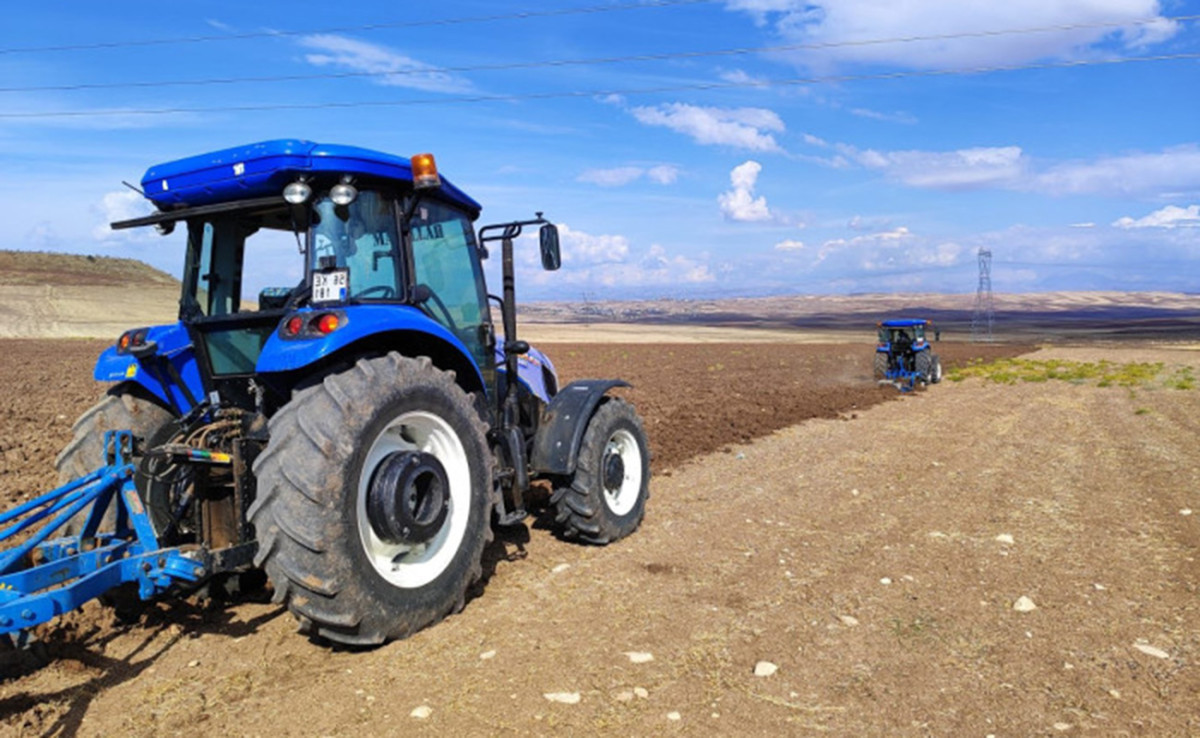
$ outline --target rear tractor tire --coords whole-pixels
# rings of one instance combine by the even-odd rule
[[[886,378],[888,367],[888,358],[886,353],[876,352],[874,359],[874,376],[876,380],[882,380]]]
[[[925,384],[933,383],[934,364],[935,364],[932,353],[928,351],[922,351],[917,353],[914,361],[914,370],[917,376],[917,380]]]
[[[609,397],[601,404],[589,421],[582,440],[575,472],[569,484],[556,490],[552,498],[556,508],[556,521],[561,527],[563,538],[575,538],[588,543],[603,545],[623,538],[636,530],[644,518],[646,502],[649,496],[650,457],[644,428],[633,407],[621,399]]]
[[[373,645],[410,635],[463,608],[468,588],[480,579],[483,548],[492,538],[492,462],[483,425],[469,395],[454,382],[454,374],[437,369],[426,356],[415,360],[396,353],[363,361],[297,393],[270,421],[270,442],[254,464],[258,495],[248,511],[259,545],[255,563],[265,569],[275,588],[275,601],[284,603],[310,635],[349,645]]]

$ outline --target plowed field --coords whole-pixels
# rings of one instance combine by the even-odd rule
[[[651,435],[655,475],[646,522],[630,539],[601,549],[556,541],[540,524],[501,538],[488,552],[491,580],[462,613],[405,641],[364,652],[329,649],[297,635],[292,617],[261,598],[224,606],[191,601],[159,603],[135,626],[119,626],[95,603],[42,630],[47,660],[0,652],[0,735],[46,735],[749,734],[1055,735],[1064,733],[1184,735],[1200,730],[1198,534],[1192,508],[1200,508],[1199,391],[1054,382],[1003,387],[975,379],[901,396],[870,381],[870,345],[717,344],[611,345],[545,345],[564,378],[623,376]],[[98,342],[0,341],[0,497],[6,505],[53,485],[53,456],[101,388],[88,379]],[[1061,350],[1059,355],[1200,367],[1197,352],[1135,349]],[[939,345],[947,363],[1024,352],[1026,346]],[[754,676],[758,661],[777,667],[770,676]],[[1026,613],[1012,608],[1022,596],[1037,604]]]

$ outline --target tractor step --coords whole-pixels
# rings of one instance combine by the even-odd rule
[[[518,509],[511,512],[501,512],[497,514],[496,524],[502,527],[507,527],[516,525],[521,523],[529,517],[529,512],[524,509]]]

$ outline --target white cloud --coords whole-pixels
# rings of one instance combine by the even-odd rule
[[[577,177],[577,181],[589,183],[604,187],[618,187],[626,185],[643,178],[660,185],[666,185],[673,184],[678,178],[679,168],[673,165],[658,165],[648,168],[633,166],[627,166],[604,169],[590,169],[585,171]]]
[[[1185,208],[1171,205],[1158,210],[1138,219],[1134,219],[1128,216],[1123,217],[1114,222],[1113,226],[1122,229],[1200,227],[1200,205],[1191,205]]]
[[[738,221],[762,221],[771,220],[773,216],[768,208],[765,196],[754,197],[757,178],[762,169],[762,165],[752,159],[734,168],[730,174],[732,189],[718,196],[721,211],[727,219]]]
[[[679,168],[673,165],[660,165],[649,168],[646,172],[647,178],[658,184],[664,185],[673,184],[678,178],[679,172]]]
[[[623,235],[594,235],[571,229],[567,224],[557,224],[561,245],[563,267],[572,266],[617,263],[624,261],[629,253],[629,240]],[[528,249],[528,253],[534,253],[537,249]]]
[[[888,231],[866,234],[848,239],[831,239],[824,242],[819,249],[814,263],[818,264],[837,252],[856,252],[860,258],[860,268],[876,269],[882,260],[878,254],[879,248],[891,248],[902,242],[911,240],[913,236],[907,227],[900,226]]]
[[[305,61],[320,67],[331,67],[379,75],[372,78],[376,83],[387,86],[395,86],[433,92],[458,93],[470,91],[473,87],[469,81],[439,70],[435,67],[407,56],[383,45],[373,44],[337,34],[316,34],[302,37],[297,42],[302,46],[315,52],[305,55]]]
[[[689,136],[698,143],[705,145],[720,145],[753,151],[768,152],[778,152],[783,151],[772,134],[784,132],[785,126],[781,118],[774,112],[763,108],[721,108],[697,106],[681,103],[668,103],[663,105],[635,107],[629,111],[640,122],[646,125],[665,127]]]
[[[606,169],[590,169],[585,171],[577,177],[577,181],[594,184],[604,187],[619,187],[630,183],[642,177],[645,171],[639,167],[628,166]]]
[[[886,113],[864,108],[853,108],[848,111],[854,116],[885,122],[889,122],[898,123],[906,125],[914,125],[919,121],[911,114],[902,112]]]
[[[751,15],[759,25],[765,24],[769,14],[782,12],[791,10],[797,6],[796,0],[727,0],[726,5],[731,10],[743,11]]]
[[[537,288],[549,289],[554,296],[571,291],[564,288],[606,288],[613,294],[633,295],[631,288],[648,287],[671,290],[681,286],[711,282],[715,279],[706,253],[695,257],[669,253],[662,245],[653,244],[643,252],[635,251],[626,236],[611,234],[595,235],[572,229],[564,224],[558,224],[563,261],[561,271],[550,273],[543,271],[537,261],[536,235],[521,236],[529,247],[520,249],[521,257],[519,282]],[[489,275],[490,282],[497,275]]]
[[[799,251],[805,249],[805,244],[801,241],[788,239],[775,244],[773,248],[779,251]]]
[[[884,152],[873,150],[860,150],[848,145],[838,145],[838,150],[848,159],[864,167],[884,172],[888,177],[913,187],[929,189],[960,190],[1009,185],[1019,180],[1026,165],[1020,147],[980,147],[943,152],[913,150]]]
[[[743,70],[739,69],[720,72],[719,78],[725,81],[736,85],[749,86],[767,86],[767,79],[752,76]]]
[[[1200,146],[1189,144],[1167,148],[1160,152],[1140,152],[1091,160],[1046,164],[1031,157],[1018,146],[976,147],[945,151],[910,150],[888,151],[861,149],[847,143],[831,143],[806,134],[806,144],[839,152],[835,158],[813,158],[807,159],[836,169],[854,165],[880,172],[890,179],[914,188],[955,191],[985,189],[1000,189],[1054,195],[1150,196],[1157,197],[1189,195],[1200,192]]]
[[[1093,47],[1103,44],[1134,51],[1171,38],[1180,30],[1178,24],[1161,16],[1160,0],[1010,0],[1002,3],[859,0],[726,0],[727,9],[747,13],[760,25],[771,19],[778,34],[787,42],[822,46],[790,53],[796,62],[811,68],[829,68],[844,64],[872,64],[922,69],[1021,63],[1042,59],[1071,59],[1085,57]],[[998,30],[1059,26],[1059,30],[1035,33],[988,34]],[[861,43],[867,41],[934,36],[942,37],[920,42]],[[1122,27],[1081,28],[1082,24],[1127,24]],[[1148,25],[1137,22],[1155,18]]]
[[[91,209],[100,221],[92,228],[92,236],[100,242],[146,240],[154,233],[153,229],[141,228],[122,231],[114,231],[109,227],[110,223],[142,217],[154,212],[153,206],[140,194],[131,190],[119,190],[106,193],[98,204]]]
[[[1072,195],[1091,194],[1126,196],[1171,194],[1200,192],[1200,148],[1193,143],[1148,153],[1133,153],[1121,156],[1100,158],[1092,161],[1069,162],[1052,166],[1039,173],[1025,187],[1034,191],[1058,195]]]

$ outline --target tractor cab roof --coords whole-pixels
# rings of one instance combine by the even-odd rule
[[[412,183],[412,169],[410,159],[364,148],[291,139],[277,139],[230,148],[155,165],[148,169],[141,182],[145,195],[162,211],[190,208],[281,195],[285,186],[299,178],[336,177],[343,176],[360,177]],[[443,177],[438,192],[449,201],[464,207],[476,218],[482,206]]]
[[[895,319],[881,322],[879,326],[889,328],[903,328],[919,326],[928,326],[932,324],[932,321],[921,319]]]

